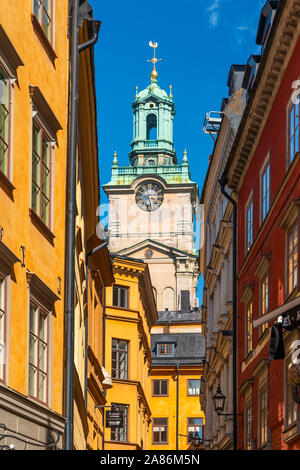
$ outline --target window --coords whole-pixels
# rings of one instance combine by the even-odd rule
[[[264,446],[267,442],[267,425],[268,401],[267,384],[265,383],[259,390],[259,445],[260,447]]]
[[[51,198],[51,162],[52,154],[51,143],[49,138],[42,127],[37,120],[33,120],[32,154],[32,201],[31,206],[33,210],[40,218],[48,228],[50,226],[51,206],[50,202]]]
[[[288,277],[288,295],[297,287],[298,281],[298,224],[295,224],[288,233],[287,239],[288,263],[287,269]]]
[[[298,406],[296,402],[294,401],[293,397],[292,388],[293,388],[292,384],[288,383],[288,374],[289,368],[292,364],[291,357],[290,357],[285,361],[286,371],[285,378],[286,376],[285,383],[285,427],[288,427],[293,424],[297,422],[298,416],[297,417]]]
[[[153,159],[149,159],[147,162],[148,166],[155,166],[155,161]]]
[[[162,344],[158,344],[158,355],[161,356],[173,356],[174,350],[174,345],[170,343],[164,343],[166,344],[160,343]]]
[[[262,278],[261,285],[261,314],[262,316],[268,313],[269,307],[269,277],[267,273],[263,279]],[[268,328],[268,324],[266,323],[262,325],[261,329],[261,333],[262,333]]]
[[[6,360],[5,356],[6,324],[6,311],[7,307],[6,306],[6,280],[0,276],[0,380],[4,380],[5,376],[5,364]]]
[[[0,169],[8,178],[9,176],[10,170],[9,166],[10,162],[9,156],[10,148],[10,122],[11,112],[10,108],[11,98],[11,83],[9,78],[2,67],[0,65]]]
[[[152,444],[167,444],[168,442],[168,418],[153,418],[152,435]]]
[[[252,436],[253,416],[252,402],[253,401],[249,400],[245,403],[245,411],[244,409],[245,416],[245,450],[252,450]]]
[[[129,288],[121,286],[114,285],[113,288],[113,306],[124,308],[128,308],[129,302],[128,303],[129,293]]]
[[[246,207],[246,253],[249,251],[252,245],[253,241],[253,198],[251,198],[251,199]]]
[[[267,162],[263,169],[263,170],[261,174],[261,221],[263,222],[265,219],[268,213],[270,205],[270,164],[271,163]]]
[[[188,379],[188,396],[200,396],[200,391],[201,379]]]
[[[168,380],[164,380],[157,379],[153,380],[152,381],[152,396],[168,396]]]
[[[31,299],[30,306],[29,333],[29,395],[44,403],[47,403],[48,395],[47,391],[48,389],[48,312],[32,300]]]
[[[191,438],[196,438],[201,440],[202,442],[203,436],[203,418],[188,418],[188,424],[187,433],[190,439]]]
[[[43,30],[46,36],[50,43],[52,43],[53,16],[53,0],[34,0],[33,12],[35,16]]]
[[[294,160],[295,156],[299,151],[299,103],[295,104],[292,104],[289,109],[288,114],[288,137],[289,149],[288,147],[289,162],[290,164]]]
[[[113,339],[112,342],[112,377],[115,378],[124,379],[124,380],[128,379],[128,342],[123,340]]]
[[[246,307],[246,356],[252,351],[253,347],[253,303],[249,302]]]
[[[128,405],[122,405],[114,403],[112,403],[112,407],[118,407],[123,415],[123,427],[115,427],[111,428],[111,440],[114,441],[124,442],[128,442]]]

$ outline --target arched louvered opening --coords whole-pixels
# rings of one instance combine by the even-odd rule
[[[147,119],[147,140],[157,140],[157,116],[154,114],[148,114]]]

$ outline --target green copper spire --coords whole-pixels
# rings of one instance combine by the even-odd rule
[[[134,102],[133,103],[133,117],[134,121],[133,132],[133,139],[131,143],[132,150],[129,155],[132,166],[148,165],[153,166],[161,164],[176,164],[177,160],[173,140],[173,121],[175,114],[175,107],[171,87],[169,97],[166,91],[160,88],[157,79],[156,63],[160,60],[156,58],[155,53],[158,43],[149,41],[149,46],[153,48],[154,54],[153,58],[147,61],[154,63],[149,86],[139,92],[137,88]]]

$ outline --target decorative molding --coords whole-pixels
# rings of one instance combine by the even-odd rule
[[[51,311],[53,310],[54,304],[56,301],[61,300],[55,293],[55,292],[50,289],[35,273],[26,270],[26,274],[27,280],[30,290],[30,294],[34,296],[38,300],[42,303],[44,307]]]
[[[6,33],[1,24],[0,25],[0,54],[4,56],[5,60],[5,61],[11,70],[12,73],[15,77],[17,74],[17,70],[19,66],[24,66],[24,64],[21,59],[13,45],[9,39]]]
[[[55,60],[57,56],[55,52],[42,27],[35,15],[32,14],[31,17],[33,27],[38,37],[48,56],[52,63],[54,64]]]
[[[279,226],[281,229],[286,230],[290,228],[296,221],[299,213],[300,203],[300,198],[296,199],[293,199],[290,203],[287,210],[286,211],[280,222]]]
[[[29,85],[29,91],[32,102],[34,106],[38,112],[42,116],[44,121],[47,128],[51,133],[54,140],[57,140],[57,132],[63,129],[45,98],[38,86]]]
[[[14,264],[21,261],[20,260],[1,240],[0,243],[0,267],[2,272],[3,270],[3,274],[9,275],[11,271]]]
[[[258,264],[254,272],[254,276],[258,277],[261,281],[263,277],[267,272],[269,268],[271,254],[266,254],[264,255],[263,255]]]

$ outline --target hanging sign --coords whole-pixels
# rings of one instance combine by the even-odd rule
[[[298,306],[284,313],[283,316],[282,327],[287,330],[292,330],[297,327],[300,327],[300,306]]]
[[[121,410],[119,409],[113,409],[109,411],[106,411],[106,426],[107,428],[116,427],[122,428],[123,426],[123,414]]]

